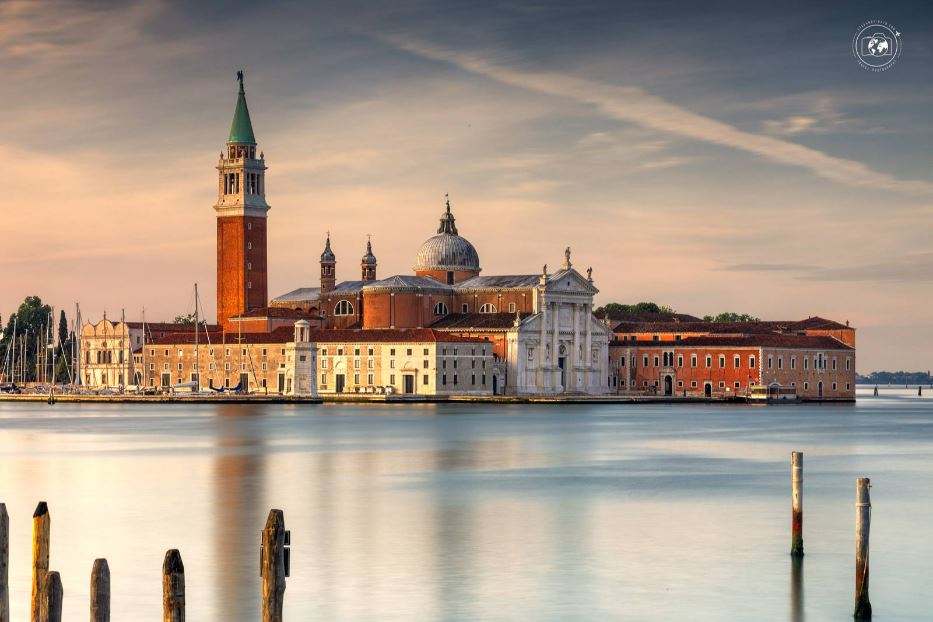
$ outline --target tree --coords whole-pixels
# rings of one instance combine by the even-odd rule
[[[190,325],[194,325],[196,321],[196,316],[193,312],[185,315],[179,315],[174,318],[173,322],[177,324]],[[206,324],[206,321],[202,319],[202,320],[198,323],[202,325]]]
[[[733,312],[722,312],[715,316],[709,315],[704,316],[702,320],[709,322],[719,322],[723,323],[730,322],[756,322],[761,320],[758,317],[747,314],[741,314]]]
[[[631,305],[617,303],[613,302],[597,308],[594,312],[607,315],[610,317],[618,317],[628,313],[651,313],[672,314],[676,313],[672,307],[665,305],[661,306],[653,302],[641,302]]]
[[[7,326],[0,341],[0,351],[5,357],[15,337],[16,341],[17,361],[17,370],[25,370],[25,381],[36,381],[37,365],[37,359],[36,355],[37,343],[41,346],[45,339],[45,331],[51,312],[51,307],[42,303],[41,297],[29,295],[19,307],[16,313],[10,316],[7,321]],[[16,327],[16,335],[12,334],[14,323]]]
[[[69,332],[67,319],[64,310],[60,311],[58,330],[58,343],[55,353],[55,360],[57,360],[55,376],[57,381],[65,382],[69,379],[72,360],[72,333]]]

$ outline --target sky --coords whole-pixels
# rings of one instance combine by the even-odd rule
[[[356,278],[369,233],[381,276],[411,273],[417,248],[435,232],[448,192],[460,233],[477,247],[484,274],[539,273],[543,264],[558,265],[569,245],[576,268],[592,267],[599,303],[653,301],[696,316],[734,310],[768,319],[796,319],[816,315],[849,322],[858,329],[858,371],[933,369],[933,80],[933,10],[921,3],[591,2],[212,2],[0,2],[0,171],[0,313],[5,319],[28,294],[72,313],[77,302],[86,320],[121,316],[163,321],[193,310],[193,284],[198,282],[207,316],[214,315],[216,164],[234,114],[237,69],[243,69],[253,126],[268,167],[270,297],[318,283],[318,262],[327,230],[331,233],[339,280]],[[888,72],[865,72],[852,55],[851,40],[863,21],[882,18],[902,31],[903,53]]]

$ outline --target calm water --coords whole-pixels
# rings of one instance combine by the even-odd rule
[[[29,597],[31,514],[38,500],[48,500],[52,515],[52,567],[63,574],[66,620],[86,619],[91,560],[106,556],[112,572],[114,620],[157,620],[161,607],[160,567],[166,548],[180,548],[186,568],[189,620],[258,620],[258,535],[270,507],[282,508],[292,535],[292,572],[284,598],[288,620],[852,620],[855,477],[870,476],[873,482],[871,596],[877,620],[930,620],[933,609],[933,390],[917,399],[916,387],[846,405],[762,407],[714,406],[490,406],[486,405],[350,406],[103,406],[0,404],[0,498],[11,512],[11,606],[14,619],[25,619]],[[794,570],[789,557],[789,453],[805,451],[805,561]]]

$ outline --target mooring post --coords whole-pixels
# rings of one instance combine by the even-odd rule
[[[49,570],[50,542],[50,516],[47,503],[42,500],[37,506],[33,516],[33,555],[32,578],[31,617],[32,622],[39,622],[40,616],[40,604],[47,574]]]
[[[0,622],[10,622],[9,611],[9,586],[8,582],[9,542],[9,516],[6,508],[5,503],[0,503]]]
[[[180,553],[177,549],[170,549],[165,556],[163,566],[163,622],[185,622],[185,589],[184,568]]]
[[[875,386],[873,394],[876,398],[879,394],[879,390],[877,384],[876,387]]]
[[[55,571],[46,572],[42,592],[42,596],[40,606],[39,622],[61,622],[62,616],[63,589],[59,573]]]
[[[870,620],[872,616],[872,609],[869,598],[869,538],[871,514],[870,487],[870,478],[858,478],[857,483],[856,514],[856,565],[855,588],[855,602],[854,617],[858,620]]]
[[[804,555],[802,531],[802,483],[803,453],[794,451],[792,455],[792,534],[791,556],[800,557]]]
[[[922,397],[922,386],[918,386],[918,396],[921,397]]]
[[[284,514],[282,510],[271,509],[261,536],[261,549],[260,556],[262,587],[262,622],[283,622],[283,602],[286,585],[286,562],[285,557],[286,533],[284,521]]]
[[[109,565],[106,559],[101,559],[94,560],[91,574],[90,593],[90,622],[110,622],[110,576]]]

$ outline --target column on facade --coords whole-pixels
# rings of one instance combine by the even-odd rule
[[[592,303],[587,303],[584,307],[583,319],[584,325],[584,391],[588,391],[590,384],[590,377],[593,370],[592,365],[592,356],[591,352],[592,342]]]
[[[579,388],[578,381],[578,368],[581,364],[579,353],[579,318],[580,314],[579,311],[580,305],[577,303],[572,303],[572,332],[569,365],[570,374],[565,375],[568,379],[566,389],[571,389],[576,390]]]
[[[546,351],[546,323],[548,319],[547,307],[543,292],[541,294],[541,303],[539,306],[539,323],[540,331],[535,374],[535,392],[541,391],[544,385],[544,369],[546,361],[545,355]]]
[[[559,351],[559,343],[558,339],[559,333],[559,312],[560,310],[559,303],[555,301],[551,303],[552,307],[552,316],[551,320],[552,326],[551,344],[552,364],[551,385],[553,390],[557,392],[560,382]]]

